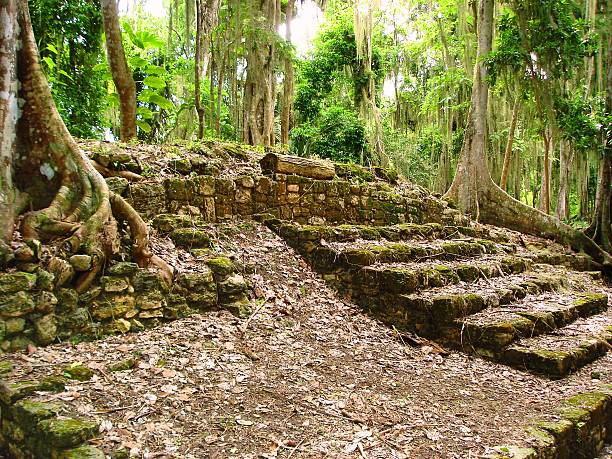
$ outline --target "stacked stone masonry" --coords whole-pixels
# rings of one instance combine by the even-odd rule
[[[189,206],[198,208],[206,222],[214,222],[233,217],[244,217],[265,213],[284,219],[304,223],[320,223],[327,222],[358,223],[378,225],[400,223],[444,223],[458,225],[467,224],[467,219],[457,211],[448,207],[444,202],[434,198],[425,190],[416,187],[400,191],[383,182],[365,183],[360,184],[346,180],[318,180],[292,175],[276,174],[275,177],[246,175],[232,178],[224,178],[201,175],[185,177],[170,177],[161,182],[132,183],[124,194],[138,211],[151,218],[160,213],[175,213]]]
[[[73,288],[63,287],[53,274],[39,267],[33,272],[18,271],[0,274],[0,347],[2,351],[13,351],[26,348],[29,344],[44,345],[57,341],[97,338],[104,335],[125,333],[155,326],[162,322],[221,307],[241,316],[248,312],[247,285],[233,262],[226,257],[214,257],[207,259],[197,272],[184,272],[179,274],[171,288],[155,273],[138,267],[135,263],[123,262],[111,264],[95,286],[80,294]]]

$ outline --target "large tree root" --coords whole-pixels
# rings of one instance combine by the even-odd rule
[[[577,251],[582,251],[592,256],[595,261],[601,264],[608,270],[612,268],[612,256],[608,253],[582,232],[571,227],[553,216],[544,213],[532,207],[526,205],[510,196],[489,179],[487,185],[481,185],[477,192],[477,198],[479,215],[478,219],[483,222],[537,236],[551,239],[568,246]],[[445,199],[456,202],[453,194],[445,195]]]
[[[20,44],[17,55],[17,74],[20,84],[20,96],[25,102],[17,127],[19,144],[17,149],[25,160],[16,169],[16,175],[27,183],[40,174],[39,181],[46,181],[48,186],[59,183],[59,188],[45,208],[27,213],[22,220],[21,230],[24,239],[61,240],[58,246],[59,258],[66,258],[75,253],[88,254],[91,258],[91,269],[79,275],[76,281],[76,289],[81,292],[87,290],[109,258],[119,252],[121,241],[118,232],[116,218],[127,222],[134,240],[134,256],[140,266],[158,266],[167,282],[172,280],[172,271],[163,261],[150,253],[147,227],[132,207],[116,195],[112,198],[106,181],[72,138],[57,111],[46,80],[39,64],[37,46],[34,38],[26,0],[17,1]],[[141,178],[135,174],[128,177],[133,180]]]
[[[151,252],[149,245],[149,237],[148,228],[146,224],[139,214],[119,195],[111,192],[111,203],[114,216],[118,219],[127,223],[130,229],[133,245],[132,253],[135,261],[142,267],[153,266],[159,269],[161,275],[168,285],[171,285],[173,277],[173,269],[162,259]]]

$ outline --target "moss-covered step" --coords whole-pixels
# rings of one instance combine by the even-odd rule
[[[411,293],[429,288],[440,287],[461,282],[470,283],[482,278],[490,278],[525,272],[529,267],[529,262],[523,258],[515,257],[488,257],[475,260],[456,262],[436,263],[432,262],[405,264],[383,264],[368,266],[360,270],[353,278],[353,288],[368,295],[378,295],[382,293]]]
[[[187,228],[196,228],[203,224],[203,219],[199,216],[195,216],[175,214],[159,214],[154,217],[151,223],[154,228],[163,233],[169,233],[176,229]]]
[[[407,320],[394,324],[431,338],[442,338],[446,341],[457,342],[461,339],[461,329],[456,326],[455,320],[464,317],[480,312],[487,308],[496,308],[524,298],[528,295],[534,295],[542,293],[555,291],[565,284],[563,277],[542,274],[538,275],[517,274],[496,280],[494,285],[487,279],[481,279],[470,285],[468,292],[463,285],[452,285],[412,294],[389,295],[383,294],[374,301],[404,311],[403,317]]]
[[[438,223],[429,223],[421,224],[409,223],[386,226],[348,225],[329,226],[323,225],[301,225],[296,223],[269,219],[264,222],[282,237],[290,242],[301,243],[324,240],[330,242],[348,242],[360,240],[378,240],[385,239],[392,242],[405,241],[417,239],[426,240],[458,238],[462,236],[488,239],[488,233],[483,230],[479,230],[469,227],[445,226]]]
[[[612,385],[602,385],[596,390],[577,394],[565,400],[558,406],[553,414],[544,419],[536,420],[526,427],[526,433],[531,440],[529,445],[505,445],[492,448],[496,452],[484,457],[492,459],[591,459],[598,456],[606,444],[612,440]]]
[[[450,241],[436,240],[423,242],[370,244],[364,243],[335,243],[317,246],[309,253],[308,257],[316,270],[324,272],[328,270],[340,267],[347,269],[353,269],[378,263],[393,263],[414,262],[422,260],[454,260],[475,257],[486,254],[495,254],[499,252],[495,244],[485,240],[470,240]]]
[[[559,266],[564,266],[577,271],[593,271],[600,270],[601,266],[596,263],[590,256],[583,253],[556,253],[545,251],[539,251],[535,252],[531,252],[524,255],[535,263],[540,263]]]
[[[610,311],[601,314],[578,320],[567,326],[559,329],[551,333],[531,338],[522,338],[504,349],[499,356],[501,361],[510,365],[552,378],[561,378],[606,354],[612,343],[612,329]]]
[[[581,317],[587,317],[599,313],[607,308],[608,299],[606,294],[598,293],[591,294],[546,294],[526,297],[522,301],[506,305],[502,308],[493,307],[456,321],[456,329],[460,330],[459,341],[462,345],[488,355],[495,355],[504,347],[521,338],[528,338],[547,333],[565,326]]]

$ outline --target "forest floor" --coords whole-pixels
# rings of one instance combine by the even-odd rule
[[[193,316],[166,324],[155,329],[74,345],[68,343],[2,356],[16,364],[11,379],[26,379],[60,371],[67,365],[80,361],[96,371],[91,381],[70,383],[62,393],[38,395],[41,400],[61,399],[76,412],[101,421],[100,435],[92,442],[109,453],[124,447],[134,458],[477,458],[494,451],[489,447],[507,444],[524,445],[530,441],[523,428],[529,421],[550,415],[562,399],[612,381],[612,353],[563,380],[552,381],[457,352],[441,356],[433,346],[410,347],[393,330],[369,317],[353,303],[337,295],[285,242],[260,224],[250,223],[235,224],[235,232],[225,230],[215,246],[250,268],[247,276],[254,289],[253,317],[241,320],[224,311]],[[111,372],[107,367],[131,358],[138,360],[133,369]],[[597,371],[601,379],[590,378]]]

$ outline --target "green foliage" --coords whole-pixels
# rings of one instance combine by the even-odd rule
[[[359,163],[367,151],[367,141],[365,125],[354,112],[338,106],[332,106],[321,115],[316,124],[305,123],[291,130],[291,140],[294,152],[303,155],[312,155],[337,161]]]
[[[603,116],[603,100],[596,98],[589,98],[580,93],[576,93],[565,97],[557,97],[554,101],[559,126],[562,130],[563,136],[572,143],[577,150],[582,152],[590,150],[596,150],[603,145],[601,134],[606,121]]]
[[[104,59],[101,49],[102,22],[99,0],[31,0],[29,4],[34,32],[40,52],[43,70],[49,82],[52,94],[59,112],[71,133],[75,136],[85,138],[100,137],[104,127],[103,112],[107,102],[104,85],[100,73],[93,71],[94,67]]]

